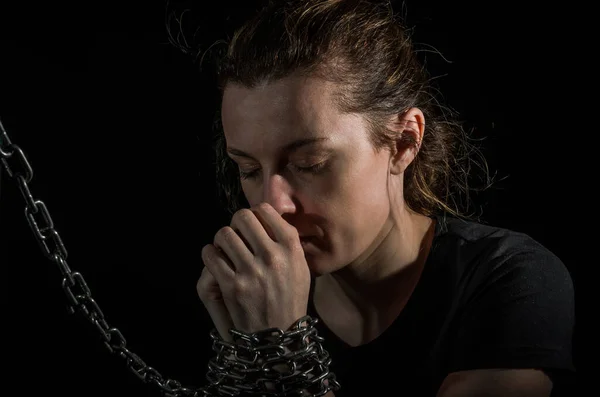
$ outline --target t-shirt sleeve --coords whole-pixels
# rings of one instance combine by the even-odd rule
[[[490,259],[481,260],[471,273],[466,275],[463,298],[457,318],[456,332],[449,364],[449,372],[473,369],[494,368],[536,368],[545,370],[556,384],[570,378],[575,370],[572,359],[572,340],[575,320],[573,283],[569,273],[562,261],[549,251],[532,240],[524,239],[508,248],[504,248]]]

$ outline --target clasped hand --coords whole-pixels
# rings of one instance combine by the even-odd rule
[[[299,237],[297,229],[283,219],[273,207],[265,202],[250,209],[241,209],[234,214],[230,226],[222,227],[215,235],[213,244],[206,244],[202,250],[202,259],[205,265],[197,284],[197,292],[221,337],[225,340],[231,342],[232,338],[228,331],[230,327],[248,333],[275,327],[286,331],[300,318],[306,316],[310,285],[310,273]]]

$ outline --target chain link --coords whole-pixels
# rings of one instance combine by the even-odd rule
[[[0,120],[0,160],[9,177],[16,181],[25,202],[25,216],[34,236],[44,255],[57,265],[63,277],[62,286],[68,302],[68,310],[73,315],[77,310],[97,329],[106,347],[111,353],[116,354],[125,360],[127,366],[138,378],[147,383],[151,383],[158,387],[166,397],[190,397],[211,396],[202,388],[193,389],[184,387],[177,381],[170,379],[166,379],[155,369],[149,366],[137,355],[129,350],[126,345],[126,340],[119,329],[110,326],[106,320],[102,311],[95,300],[82,274],[71,271],[67,263],[68,253],[62,239],[44,202],[35,199],[29,187],[33,177],[33,169],[22,149],[17,145],[12,143]]]
[[[9,177],[15,180],[25,202],[25,217],[43,254],[57,265],[63,278],[62,286],[67,299],[69,312],[73,314],[77,311],[96,328],[109,352],[122,358],[130,370],[140,379],[157,387],[165,397],[204,397],[245,395],[271,397],[284,397],[322,396],[330,390],[339,390],[340,386],[328,369],[331,359],[320,343],[324,340],[317,335],[314,326],[318,320],[307,316],[299,320],[291,331],[286,332],[276,329],[270,329],[251,334],[245,334],[234,329],[230,330],[235,342],[230,344],[221,339],[215,328],[210,333],[217,356],[209,361],[206,377],[212,386],[204,388],[189,388],[172,379],[166,379],[155,369],[145,363],[143,359],[127,348],[126,340],[120,330],[108,324],[101,309],[95,300],[82,274],[72,271],[67,263],[68,253],[61,237],[44,202],[34,198],[29,187],[33,177],[33,169],[22,149],[11,141],[0,120],[0,160]],[[286,347],[292,345],[296,348],[287,352]],[[300,325],[307,320],[309,325],[305,327]],[[287,370],[281,371],[282,365]]]
[[[229,329],[234,342],[226,342],[220,338],[216,329],[212,329],[213,349],[218,355],[210,360],[208,377],[216,392],[226,396],[295,397],[312,396],[316,397],[325,395],[328,391],[341,389],[334,373],[328,372],[331,359],[327,351],[322,346],[323,338],[317,335],[316,325],[319,320],[305,315],[287,332],[274,328],[247,334],[235,329]],[[301,326],[305,321],[307,326]]]

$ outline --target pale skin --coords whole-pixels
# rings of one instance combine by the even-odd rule
[[[434,223],[431,218],[413,212],[406,206],[403,195],[403,174],[418,152],[418,148],[398,144],[393,151],[373,149],[367,138],[367,126],[362,115],[341,113],[336,107],[332,96],[337,86],[321,79],[294,75],[253,88],[230,84],[225,88],[222,104],[222,119],[229,156],[237,163],[241,173],[253,173],[251,177],[242,180],[242,189],[251,207],[234,213],[231,225],[218,231],[213,242],[201,250],[205,266],[197,286],[198,293],[222,338],[229,339],[227,329],[233,327],[248,332],[274,327],[286,329],[306,313],[311,273],[316,276],[314,303],[320,318],[333,332],[352,346],[367,343],[381,334],[400,313],[418,281],[433,239]],[[509,392],[517,396],[549,396],[552,382],[543,372],[533,369],[506,370],[493,369],[465,371],[448,375],[437,397],[504,395]],[[424,114],[416,107],[389,118],[388,127],[401,134],[410,134],[416,142],[421,142],[425,129]],[[298,146],[293,150],[283,150],[287,145],[305,138],[328,138],[311,144]],[[301,169],[316,165],[324,166],[316,173]],[[299,236],[311,236],[309,244],[301,244]]]

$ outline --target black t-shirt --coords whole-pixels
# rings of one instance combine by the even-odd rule
[[[572,361],[572,337],[575,319],[573,284],[568,270],[555,255],[525,234],[449,217],[438,217],[433,244],[421,277],[410,299],[396,321],[376,339],[364,345],[351,347],[334,335],[321,320],[317,325],[318,334],[325,338],[323,345],[333,359],[330,368],[342,386],[335,397],[388,396],[392,392],[408,396],[434,396],[448,373],[464,370],[491,368],[537,368],[545,370],[553,380],[556,392],[562,382],[575,371]],[[307,314],[318,318],[313,303],[313,281]]]

